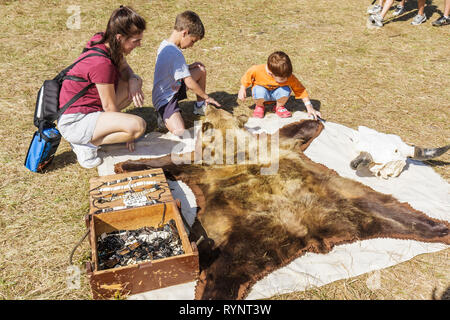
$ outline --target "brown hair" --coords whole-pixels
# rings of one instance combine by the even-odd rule
[[[268,58],[267,63],[268,68],[275,76],[280,77],[288,77],[292,75],[292,65],[289,56],[285,53],[281,51],[276,51],[271,54]]]
[[[123,55],[122,48],[120,43],[116,37],[117,34],[121,34],[127,38],[142,33],[146,28],[146,21],[130,7],[120,5],[120,7],[114,10],[108,22],[106,30],[103,36],[99,41],[91,42],[92,45],[108,43],[110,47],[110,51],[111,59],[115,66],[119,66],[121,59],[122,61]]]
[[[201,39],[203,38],[205,33],[205,29],[203,24],[199,16],[194,12],[189,10],[181,13],[176,16],[175,24],[174,28],[176,31],[180,31],[187,30],[190,35],[198,37]]]

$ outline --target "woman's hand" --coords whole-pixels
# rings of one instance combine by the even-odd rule
[[[128,143],[127,141],[126,146],[130,152],[134,152],[135,148],[135,142],[133,141],[129,142]]]
[[[128,83],[129,87],[129,93],[128,98],[133,101],[134,105],[137,107],[143,107],[144,99],[144,94],[142,90],[142,80],[138,75],[134,75],[129,79]]]
[[[215,106],[220,108],[221,106],[216,100],[208,96],[207,100],[206,98],[205,101],[205,105],[208,106],[206,105],[211,104]]]

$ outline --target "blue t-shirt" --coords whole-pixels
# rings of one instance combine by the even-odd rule
[[[160,45],[157,54],[154,75],[152,98],[153,105],[157,110],[168,103],[181,87],[181,80],[191,75],[187,64],[181,49],[174,44],[166,40],[163,40]]]

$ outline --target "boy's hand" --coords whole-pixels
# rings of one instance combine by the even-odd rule
[[[214,99],[210,97],[209,96],[206,100],[205,98],[205,106],[208,106],[206,105],[211,104],[217,107],[221,107],[221,105]]]
[[[312,104],[309,98],[310,97],[306,97],[302,99],[304,104],[305,104],[308,115],[309,116],[313,116],[314,120],[318,120],[318,117],[322,118],[322,116],[320,112],[315,110],[312,106]]]
[[[241,85],[238,95],[238,98],[243,101],[246,99],[246,89],[245,87]]]
[[[309,106],[307,108],[308,115],[312,115],[315,121],[316,119],[317,121],[317,117],[323,118],[322,117],[322,116],[320,112]]]
[[[200,68],[201,71],[206,71],[206,67],[200,62],[196,62],[189,65],[189,70],[195,69],[196,68]]]

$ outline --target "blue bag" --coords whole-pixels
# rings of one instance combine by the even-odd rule
[[[52,161],[61,139],[61,135],[56,128],[47,128],[40,131],[36,131],[33,137],[28,150],[24,165],[32,172],[42,172]]]

